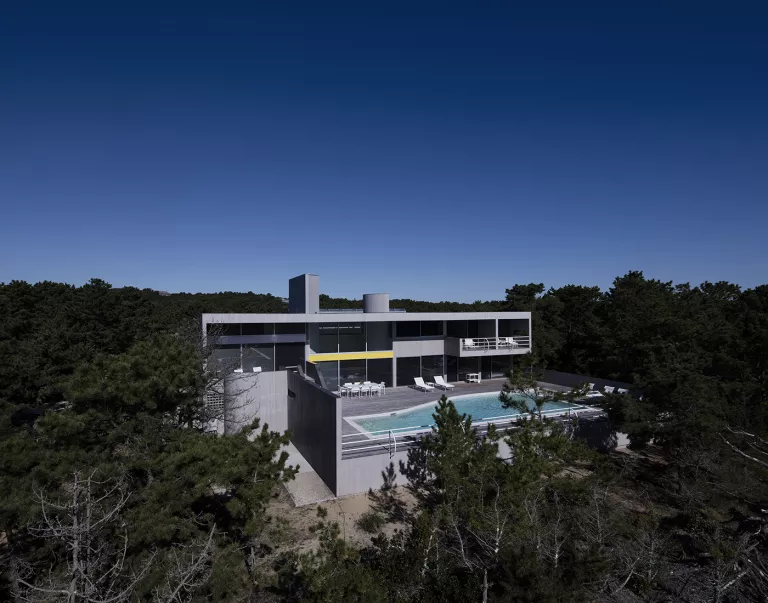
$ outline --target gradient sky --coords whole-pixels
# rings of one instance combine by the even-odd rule
[[[288,278],[306,271],[320,274],[323,293],[358,298],[363,292],[388,291],[392,296],[434,300],[499,299],[513,283],[584,284],[607,288],[616,276],[641,269],[650,277],[686,282],[727,280],[747,286],[768,282],[768,3],[535,3],[539,11],[502,3],[300,3],[274,2],[184,4],[6,2],[0,14],[0,282],[52,280],[80,284],[95,276],[114,284],[178,291],[248,290],[286,295]]]

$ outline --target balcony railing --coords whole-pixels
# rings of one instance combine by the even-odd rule
[[[364,309],[362,308],[331,309],[322,308],[324,309],[319,309],[318,313],[329,314],[349,314],[364,313]],[[406,309],[396,308],[390,308],[389,311],[391,313],[406,313]]]
[[[521,348],[525,349],[530,348],[530,336],[516,336],[512,337],[468,338],[459,339],[462,351],[503,350],[519,349]]]

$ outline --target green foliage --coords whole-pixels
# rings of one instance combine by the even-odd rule
[[[273,564],[267,535],[285,534],[285,524],[266,512],[277,485],[295,474],[280,451],[287,438],[255,423],[240,434],[215,438],[200,432],[202,395],[207,381],[197,347],[200,312],[279,312],[287,310],[282,298],[250,293],[160,295],[152,290],[116,289],[96,278],[81,287],[48,282],[0,284],[0,528],[7,543],[0,556],[11,554],[39,575],[64,575],[69,548],[61,538],[32,538],[28,527],[41,523],[39,496],[60,501],[71,495],[75,471],[122,485],[131,493],[108,529],[96,535],[113,560],[127,533],[126,566],[133,571],[151,560],[151,569],[136,585],[134,599],[151,600],[182,560],[204,554],[199,583],[187,591],[187,600],[386,601],[526,601],[660,600],[763,600],[768,596],[765,503],[768,498],[768,285],[746,290],[725,282],[675,285],[632,272],[616,279],[609,290],[573,285],[546,290],[543,284],[512,285],[503,300],[470,303],[393,300],[391,305],[411,311],[532,311],[534,354],[517,358],[500,401],[526,415],[511,432],[481,432],[444,397],[438,405],[434,428],[400,467],[417,502],[413,508],[398,500],[393,466],[359,526],[375,535],[365,549],[352,546],[319,507],[318,546],[309,552],[288,551]],[[561,393],[541,389],[539,373],[543,367],[632,383],[633,395],[607,395],[602,403],[616,428],[647,449],[636,455],[595,456],[574,438],[576,424],[550,420],[542,411],[546,402],[576,400],[584,391]],[[361,301],[321,297],[321,307],[357,308]],[[397,524],[393,535],[379,533],[383,521]]]
[[[385,524],[386,522],[385,518],[379,513],[375,511],[369,511],[362,514],[357,521],[357,526],[362,530],[368,533],[373,534],[378,533]]]

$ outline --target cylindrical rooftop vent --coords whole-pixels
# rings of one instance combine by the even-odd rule
[[[372,293],[370,294],[364,294],[363,298],[364,310],[365,313],[389,313],[389,297],[388,293]]]

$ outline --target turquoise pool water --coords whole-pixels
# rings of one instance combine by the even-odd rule
[[[349,420],[354,422],[363,430],[371,432],[391,430],[407,432],[409,427],[415,430],[429,428],[434,424],[433,415],[437,405],[436,401],[435,403],[401,411],[385,416],[370,416],[350,417]],[[519,414],[518,410],[502,408],[498,393],[486,393],[461,396],[451,399],[459,413],[463,413],[471,416],[474,422],[482,421],[501,416],[511,416]],[[584,408],[579,405],[566,402],[549,402],[544,405],[544,412],[555,414],[571,409]],[[521,400],[526,399],[522,396],[517,397]],[[530,400],[529,405],[534,406]]]

